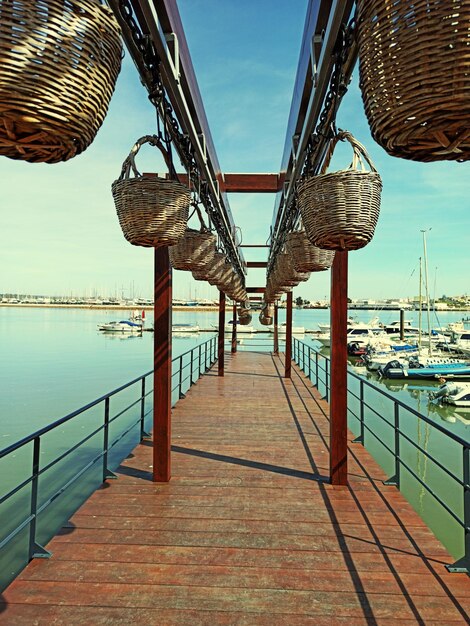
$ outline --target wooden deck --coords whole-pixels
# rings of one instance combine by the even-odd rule
[[[440,624],[467,623],[470,585],[467,576],[447,573],[443,565],[454,561],[395,488],[382,485],[384,474],[361,445],[350,446],[350,487],[332,487],[321,480],[328,471],[328,424],[325,404],[294,366],[292,382],[282,379],[283,362],[267,353],[241,353],[227,358],[225,379],[210,373],[198,382],[173,411],[173,478],[169,484],[158,485],[151,483],[151,448],[144,441],[119,468],[119,480],[107,483],[84,504],[48,547],[53,553],[51,560],[34,560],[0,598],[0,623],[7,625],[189,625],[246,625],[401,624]]]

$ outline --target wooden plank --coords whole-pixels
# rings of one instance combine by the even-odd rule
[[[384,624],[465,624],[469,608],[468,577],[447,573],[443,565],[454,561],[396,489],[380,482],[386,476],[363,448],[355,445],[350,453],[351,481],[346,489],[317,480],[320,473],[327,479],[329,448],[328,406],[293,364],[291,380],[284,379],[284,355],[239,352],[235,359],[226,354],[225,377],[220,379],[215,368],[199,380],[173,410],[172,482],[152,483],[152,448],[144,440],[118,468],[119,479],[96,491],[48,545],[54,557],[32,562],[0,599],[0,624],[65,624],[72,626],[84,624],[205,624],[277,625]]]

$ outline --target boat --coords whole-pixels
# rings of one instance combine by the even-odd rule
[[[357,324],[347,329],[347,343],[357,343],[357,348],[360,344],[367,345],[371,339],[376,338],[380,332],[375,329],[377,328],[364,323],[357,323]],[[313,339],[320,342],[324,347],[331,347],[331,339],[330,332],[317,334]]]
[[[470,379],[470,362],[458,362],[454,361],[444,362],[428,362],[424,365],[415,360],[412,359],[407,363],[397,360],[392,360],[384,366],[379,367],[378,372],[379,376],[385,378],[392,378],[399,379],[408,378],[437,380],[442,378],[465,379]]]
[[[256,333],[257,329],[250,325],[243,325],[237,320],[236,326],[237,334],[243,333],[247,334]],[[232,333],[233,329],[233,320],[231,320],[224,326],[225,333]],[[218,326],[212,325],[217,329],[218,329]]]
[[[305,327],[296,326],[292,326],[292,334],[305,334]],[[286,323],[282,323],[282,324],[278,326],[278,334],[283,335],[287,334],[286,333]],[[274,327],[270,327],[269,330],[270,333],[274,333]]]
[[[442,385],[434,392],[430,392],[429,396],[431,400],[438,400],[443,403],[447,404],[451,404],[458,407],[470,407],[470,383],[461,382],[457,383],[453,382],[447,382]]]
[[[98,329],[103,332],[122,333],[142,333],[142,323],[133,322],[132,320],[122,320],[120,321],[113,321],[103,324],[98,325]]]
[[[173,324],[172,327],[172,332],[175,333],[197,333],[200,331],[200,327],[198,325],[184,324]]]

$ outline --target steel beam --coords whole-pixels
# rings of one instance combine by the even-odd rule
[[[269,261],[270,267],[280,249],[280,245],[287,231],[288,219],[296,184],[304,166],[308,139],[317,125],[328,88],[334,65],[334,50],[341,30],[350,17],[355,0],[310,0],[307,15],[289,119],[281,168],[281,175],[285,175],[285,184],[283,190],[277,194],[273,215],[272,228],[273,235]],[[348,59],[345,74],[348,80],[352,73],[357,57],[357,49],[353,46]],[[328,141],[327,137],[320,137],[317,153],[317,169],[321,163]],[[297,212],[291,221],[293,225],[298,218]]]
[[[221,220],[222,225],[218,230],[221,238],[234,265],[240,274],[244,274],[244,259],[235,242],[236,233],[235,226],[226,194],[220,190],[222,175],[210,131],[176,2],[176,0],[130,0],[142,32],[149,35],[160,60],[160,70],[163,83],[183,133],[188,136],[195,152],[195,157],[203,178],[207,182],[212,202]],[[144,64],[141,50],[135,46],[129,29],[121,13],[119,0],[110,0],[110,4],[121,26],[126,44],[134,60],[143,82],[150,93],[152,87],[152,78]]]
[[[273,351],[276,356],[279,352],[278,330],[278,306],[276,303],[274,306],[274,342]]]
[[[277,193],[282,189],[284,182],[284,177],[279,174],[261,173],[224,173],[222,187],[226,192],[241,193]]]
[[[172,272],[167,247],[160,247],[155,249],[154,302],[154,379],[153,402],[153,482],[169,482],[171,475],[171,352]]]
[[[348,273],[348,253],[336,251],[331,274],[331,348],[330,437],[330,482],[335,485],[347,485],[348,481],[347,470],[347,335],[347,295]]]
[[[285,355],[285,378],[291,378],[292,345],[292,319],[293,297],[293,292],[289,291],[287,294],[286,324]]]
[[[232,322],[233,321],[232,335],[231,344],[231,352],[236,354],[237,350],[237,306],[235,303],[233,306]]]
[[[218,376],[224,376],[224,357],[225,325],[225,318],[226,298],[225,293],[221,291],[219,299],[219,316],[218,339]]]

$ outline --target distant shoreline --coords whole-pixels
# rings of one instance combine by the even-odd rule
[[[0,303],[0,307],[11,308],[30,308],[53,309],[69,309],[102,310],[131,311],[141,310],[153,311],[153,305],[102,305],[80,304],[46,304],[24,303]],[[209,311],[218,311],[218,305],[206,306],[191,306],[173,305],[172,311],[194,311],[198,312]],[[390,308],[384,308],[378,309],[375,307],[371,306],[369,307],[354,307],[347,309],[351,312],[361,310],[378,311],[382,312],[393,311],[400,311],[398,307],[394,309]],[[439,309],[435,312],[440,313],[466,312],[470,311],[470,307],[460,307],[458,308],[451,308],[443,310]],[[328,310],[330,307],[303,307],[303,310]],[[404,313],[410,313],[418,312],[420,309],[407,309]],[[226,306],[226,310],[232,310],[232,304]],[[284,306],[279,308],[286,308]]]

